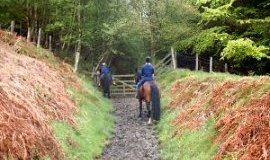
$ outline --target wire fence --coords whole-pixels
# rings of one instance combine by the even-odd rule
[[[234,73],[238,73],[238,71],[234,69],[234,68],[218,58],[213,57],[209,56],[192,55],[182,54],[176,54],[177,60],[177,67],[180,68],[184,68],[192,70],[198,70],[208,72],[225,72]]]
[[[162,72],[162,68],[166,66],[170,66],[173,67],[173,63],[177,63],[176,64],[175,68],[183,68],[193,70],[198,70],[206,72],[227,72],[235,74],[238,74],[238,71],[236,70],[231,66],[230,66],[219,58],[209,56],[201,55],[195,55],[178,53],[174,52],[173,48],[172,50],[172,53],[170,53],[163,58],[157,65],[157,70],[161,70]]]

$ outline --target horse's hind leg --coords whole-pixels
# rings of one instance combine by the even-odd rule
[[[150,118],[151,117],[151,113],[150,102],[146,102],[147,110],[148,112],[147,117]]]
[[[149,126],[152,122],[152,117],[151,113],[150,102],[146,102],[148,113],[147,117],[149,118],[148,122]]]
[[[139,117],[142,117],[142,99],[139,99]]]

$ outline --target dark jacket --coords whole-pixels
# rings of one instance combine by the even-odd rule
[[[146,64],[142,66],[141,75],[144,80],[149,81],[154,80],[153,73],[154,75],[154,70],[155,70],[152,64],[148,63],[146,63]]]

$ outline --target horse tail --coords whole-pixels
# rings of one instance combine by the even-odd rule
[[[161,107],[160,106],[160,98],[159,89],[156,84],[152,84],[151,87],[152,104],[152,115],[154,120],[160,120]]]

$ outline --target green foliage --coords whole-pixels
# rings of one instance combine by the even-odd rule
[[[194,53],[201,54],[207,54],[208,56],[223,57],[229,65],[235,66],[244,73],[247,70],[260,74],[269,72],[267,66],[270,62],[266,55],[269,52],[267,47],[270,43],[270,38],[269,29],[270,25],[269,16],[269,1],[254,1],[250,0],[246,1],[236,0],[197,0],[196,4],[200,13],[200,22],[198,25],[201,29],[198,33],[191,37],[186,38],[177,42],[175,46],[178,51],[194,54]],[[253,69],[249,64],[253,64]]]
[[[158,1],[157,6],[155,9],[157,13],[155,31],[157,44],[159,45],[161,49],[160,54],[165,53],[167,53],[171,46],[177,41],[183,40],[197,33],[197,29],[196,25],[197,25],[199,19],[198,17],[199,13],[194,6],[193,4],[192,6],[192,1],[180,0],[160,0],[162,1]]]
[[[145,56],[149,55],[160,58],[167,54],[171,46],[176,46],[177,50],[182,52],[204,54],[221,57],[221,53],[226,46],[229,40],[236,40],[242,38],[248,38],[253,40],[255,46],[269,46],[270,42],[269,26],[270,28],[269,14],[270,6],[268,1],[261,1],[249,0],[245,1],[239,0],[148,0],[141,1],[137,0],[122,1],[116,0],[50,0],[46,1],[26,0],[2,0],[0,6],[0,23],[3,28],[8,28],[11,20],[15,20],[16,24],[16,29],[22,31],[24,35],[29,27],[33,29],[32,40],[36,40],[37,31],[41,27],[45,32],[43,36],[42,44],[47,45],[48,36],[52,34],[54,43],[53,47],[62,53],[69,53],[61,55],[73,59],[75,50],[81,47],[81,63],[80,68],[91,70],[98,63],[101,58],[109,64],[114,65],[117,72],[122,73],[132,72],[135,67],[140,65]],[[267,72],[266,63],[257,66],[261,66],[260,70]],[[230,61],[231,65],[235,65],[236,61]],[[124,63],[118,66],[114,64]]]
[[[78,159],[85,160],[94,159],[102,153],[103,148],[106,144],[108,139],[113,131],[114,125],[114,119],[111,114],[112,110],[112,104],[107,100],[93,87],[89,81],[83,80],[84,81],[83,85],[87,91],[82,93],[73,89],[70,89],[70,93],[79,104],[80,106],[79,110],[76,116],[77,123],[75,128],[63,122],[56,122],[53,124],[55,133],[63,148],[67,159]]]
[[[205,6],[213,8],[216,8],[229,3],[230,2],[232,1],[230,0],[197,0],[196,4],[200,6]]]
[[[257,60],[260,60],[265,57],[270,58],[267,54],[269,52],[269,48],[264,46],[257,46],[253,41],[249,39],[245,39],[241,38],[241,39],[234,40],[230,40],[225,48],[222,53],[222,58],[224,58],[229,59],[233,61],[238,65],[240,65],[242,61],[243,61],[248,58],[253,58]]]
[[[194,48],[195,52],[199,54],[209,52],[214,52],[215,48],[218,44],[219,43],[225,45],[228,40],[229,38],[230,40],[230,35],[226,33],[222,33],[222,31],[225,29],[221,28],[210,28],[212,29],[202,31],[196,38],[196,42]]]
[[[218,22],[222,22],[220,23],[215,24],[218,25],[222,25],[227,19],[232,17],[231,13],[227,10],[229,10],[231,6],[231,4],[226,4],[226,5],[216,8],[212,9],[214,8],[206,8],[202,15],[201,23],[205,25],[206,25],[211,22],[213,21]]]
[[[176,47],[177,51],[183,52],[183,51],[185,52],[189,50],[193,49],[193,47],[194,47],[196,43],[195,44],[196,38],[194,35],[193,37],[189,38],[186,39],[179,42],[174,45]]]
[[[194,50],[192,51],[198,54],[202,54],[211,52],[212,53],[218,52],[218,50],[216,50],[217,46],[220,47],[224,47],[229,39],[231,39],[231,36],[225,32],[222,32],[226,29],[223,27],[215,27],[213,28],[201,31],[199,34],[194,36],[190,38],[179,42],[179,44],[176,44],[176,49],[179,51],[186,52],[189,50]]]
[[[15,20],[16,24],[22,23],[20,30],[26,34],[28,27],[31,27],[33,34],[32,40],[36,41],[38,29],[41,28],[45,31],[42,37],[42,43],[47,45],[48,36],[52,35],[54,44],[53,48],[60,52],[62,57],[68,57],[73,59],[74,52],[81,47],[81,63],[85,63],[79,68],[91,70],[99,61],[102,57],[109,64],[115,64],[124,63],[120,66],[116,66],[115,71],[124,73],[133,71],[136,66],[140,65],[145,56],[150,54],[153,56],[163,57],[167,52],[175,41],[181,40],[194,35],[197,31],[196,25],[199,20],[198,15],[199,13],[192,4],[194,0],[161,0],[157,1],[149,0],[142,1],[134,0],[127,1],[111,0],[50,0],[46,1],[26,0],[20,0],[16,1],[10,0],[2,0],[0,6],[0,23],[2,27],[8,28],[11,20]],[[16,29],[19,29],[17,24]]]

